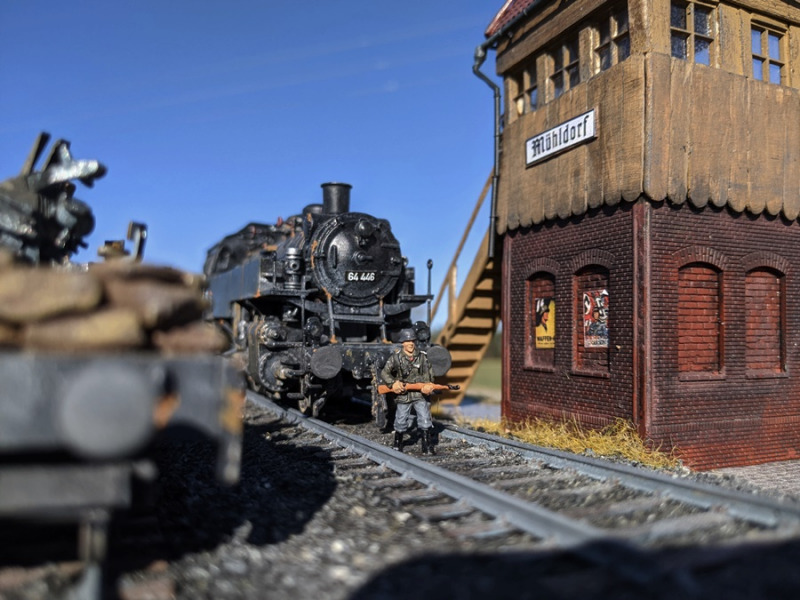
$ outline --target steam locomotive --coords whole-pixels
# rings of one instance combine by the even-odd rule
[[[433,261],[428,261],[428,294],[415,293],[415,269],[409,267],[388,221],[368,214],[350,211],[350,184],[325,182],[322,186],[322,204],[309,204],[297,215],[273,224],[251,223],[209,249],[204,267],[210,298],[210,317],[227,329],[233,344],[231,353],[239,355],[252,388],[282,403],[296,404],[303,413],[317,415],[328,400],[358,398],[370,403],[377,426],[384,428],[389,408],[385,397],[377,392],[379,372],[391,352],[400,345],[396,342],[401,328],[414,327],[420,348],[427,353],[437,377],[446,373],[451,364],[450,354],[444,347],[432,344],[429,321],[412,321],[411,310],[426,303],[430,315],[430,271]]]

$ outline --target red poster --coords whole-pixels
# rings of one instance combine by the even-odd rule
[[[609,296],[606,289],[587,291],[583,293],[583,300],[584,314],[583,318],[584,334],[584,347],[599,348],[608,347],[608,330]]]

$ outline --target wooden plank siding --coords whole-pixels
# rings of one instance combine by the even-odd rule
[[[783,194],[784,202],[783,211],[786,218],[794,221],[800,214],[800,97],[796,96],[790,97],[784,106],[786,117],[784,121],[786,137],[784,141],[785,155],[785,161]]]
[[[633,200],[642,193],[644,86],[643,58],[632,57],[604,74],[580,85],[535,112],[522,115],[504,129],[501,178],[505,183],[499,186],[498,214],[501,231],[523,227],[546,220],[565,218],[608,203],[615,204],[623,197]],[[526,169],[524,147],[526,139],[592,108],[597,110],[596,119],[599,124],[598,138]],[[614,89],[624,89],[622,94],[609,93]]]
[[[670,0],[627,0],[631,55],[624,61],[599,74],[592,74],[592,26],[619,2],[609,0],[544,2],[525,24],[498,45],[496,69],[503,77],[536,59],[540,108],[518,116],[507,100],[499,192],[498,233],[552,219],[565,219],[605,205],[634,201],[642,195],[654,201],[687,202],[699,208],[709,205],[795,219],[800,215],[800,6],[796,0],[734,0],[718,3],[717,24],[711,68],[670,57]],[[597,138],[526,169],[524,150],[526,140],[592,108],[596,110]],[[756,21],[785,32],[784,85],[771,85],[752,79],[751,25]],[[548,90],[551,58],[546,53],[568,35],[578,32],[580,42],[582,83],[553,101]]]
[[[764,83],[722,70],[652,53],[646,56],[633,56],[570,91],[536,111],[522,115],[505,127],[501,179],[498,197],[498,232],[580,214],[591,208],[635,200],[643,194],[655,202],[666,199],[678,204],[688,201],[699,209],[710,203],[718,207],[727,206],[737,212],[782,214],[789,219],[798,218],[800,203],[800,90]],[[595,109],[598,138],[525,169],[525,140],[591,109]]]

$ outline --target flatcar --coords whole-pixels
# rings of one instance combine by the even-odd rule
[[[106,262],[76,263],[71,258],[95,226],[91,207],[73,196],[78,181],[90,186],[107,171],[99,161],[73,159],[68,141],[57,140],[41,168],[36,168],[50,138],[42,133],[19,174],[0,183],[0,530],[29,530],[54,521],[77,525],[82,534],[79,554],[87,563],[87,598],[98,591],[97,574],[104,555],[107,524],[115,513],[134,507],[137,489],[157,485],[156,460],[160,446],[190,439],[207,439],[217,447],[216,470],[219,482],[233,485],[239,478],[244,380],[220,354],[226,338],[202,319],[205,301],[203,276],[140,261],[145,228],[138,224],[128,231],[137,248],[131,257],[120,241],[104,245]],[[16,550],[0,543],[0,557]]]
[[[228,330],[232,344],[231,353],[239,355],[251,386],[262,394],[316,416],[328,400],[358,398],[370,403],[377,426],[384,428],[390,408],[384,395],[378,393],[379,371],[397,344],[398,332],[411,326],[416,330],[420,348],[428,354],[437,377],[448,371],[452,360],[446,348],[431,343],[430,321],[430,270],[433,262],[428,261],[428,293],[416,293],[414,268],[409,266],[388,220],[350,210],[351,185],[344,183],[323,183],[322,202],[306,205],[300,213],[272,224],[253,222],[209,248],[203,271],[207,277],[211,308],[207,317]],[[412,320],[412,310],[428,305],[428,320]]]

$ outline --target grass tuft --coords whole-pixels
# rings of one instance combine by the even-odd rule
[[[576,420],[562,421],[552,421],[541,419],[531,419],[521,423],[498,422],[486,419],[466,419],[462,417],[457,419],[458,424],[489,433],[516,439],[528,443],[567,451],[579,454],[586,454],[609,458],[621,458],[655,468],[674,469],[681,467],[681,462],[673,452],[666,453],[642,440],[631,423],[623,419],[619,419],[601,430],[584,428]]]

